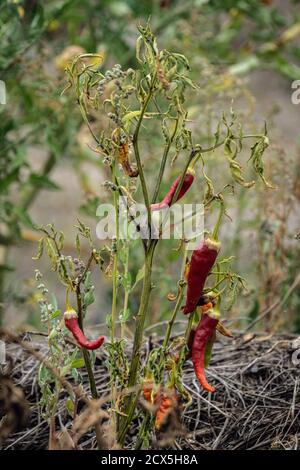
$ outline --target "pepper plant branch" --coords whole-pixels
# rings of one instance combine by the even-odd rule
[[[119,201],[119,193],[116,191],[114,191],[113,196],[115,215],[116,237],[112,242],[113,256],[112,287],[112,299],[110,331],[111,337],[111,343],[113,344],[115,340],[115,327],[117,311],[117,294],[118,272],[118,254],[119,232],[119,209],[118,205]],[[112,379],[111,385],[112,403],[116,402],[116,383]],[[112,172],[113,183],[116,184],[116,158],[113,162],[111,170]],[[115,433],[116,431],[116,426],[117,422],[116,415],[113,411],[112,414],[112,424]]]
[[[86,275],[90,268],[93,260],[94,260],[95,249],[93,249],[87,262],[83,273],[77,283],[79,285],[83,282],[86,276]]]
[[[173,326],[176,319],[176,317],[181,305],[184,293],[184,288],[185,284],[184,275],[186,265],[187,253],[186,247],[185,246],[184,253],[182,263],[181,271],[181,275],[178,287],[178,295],[174,309],[171,317],[168,323],[166,334],[164,338],[163,345],[163,354],[165,355],[168,344]]]
[[[92,397],[96,399],[98,398],[98,394],[95,380],[91,363],[89,351],[88,351],[84,348],[82,348],[83,355],[89,379]],[[77,284],[76,289],[77,312],[78,314],[78,323],[80,327],[80,328],[84,333],[83,322],[83,314],[82,301],[81,290],[79,284],[78,286]]]
[[[140,228],[136,222],[135,216],[131,213],[131,209],[128,203],[126,201],[126,209],[127,209],[130,221],[133,221],[138,231]],[[115,180],[117,189],[119,193],[122,197],[126,196],[123,191],[122,188],[119,183],[118,180],[117,176],[115,174]],[[147,247],[146,244],[146,240],[143,236],[141,239],[145,250],[145,252]]]
[[[224,145],[227,139],[226,137],[225,139],[221,140],[223,141],[217,143],[210,147],[206,148],[202,148],[200,144],[196,144],[195,147],[195,148],[197,151],[197,153],[207,153],[211,152],[220,147]],[[247,134],[242,136],[236,137],[237,136],[232,136],[232,140],[240,140],[252,138],[261,138],[265,135],[261,134]]]
[[[117,191],[114,191],[114,206],[116,218],[115,217],[116,231],[116,237],[113,256],[113,268],[112,279],[113,283],[112,296],[111,323],[111,342],[114,343],[115,327],[116,316],[117,302],[117,280],[118,258],[118,251],[119,229],[119,210],[118,205],[119,199],[119,195]],[[116,184],[116,160],[114,160],[112,167],[112,175],[114,184]]]
[[[155,84],[156,80],[156,72],[152,79],[152,81],[148,93],[141,109],[139,117],[133,136],[132,142],[139,173],[139,175],[141,182],[143,195],[145,204],[147,209],[148,221],[148,226],[149,232],[151,229],[151,214],[149,196],[144,173],[141,161],[139,150],[138,140],[140,129],[143,119],[145,113],[147,109],[149,103],[152,97]]]
[[[153,205],[155,203],[158,196],[161,184],[165,169],[165,167],[170,148],[173,142],[177,132],[179,120],[179,116],[177,116],[175,123],[174,131],[173,132],[166,145],[165,146],[163,155],[161,163],[158,177],[153,196],[152,201]]]
[[[130,246],[127,239],[128,235],[128,219],[126,219],[126,230],[125,251],[124,273],[124,274],[126,285],[125,291],[124,294],[123,313],[123,317],[121,323],[121,340],[125,339],[124,338],[125,332],[125,319],[127,315],[128,304],[129,300],[129,292],[127,284],[127,282],[129,271],[129,256]]]
[[[200,151],[200,150],[193,149],[190,154],[188,159],[185,165],[183,172],[182,172],[180,180],[173,197],[173,200],[176,201],[179,193],[182,187],[186,173],[187,173],[188,168],[190,165],[193,159]]]
[[[133,346],[129,373],[128,388],[135,387],[137,383],[137,377],[140,361],[140,349],[142,344],[146,315],[148,310],[151,287],[151,275],[153,259],[156,243],[150,243],[149,248],[145,256],[145,270],[141,297],[139,309],[136,319],[136,327]],[[134,409],[135,396],[132,394],[125,398],[124,403],[125,413],[128,417],[121,421],[122,427],[121,425],[119,436],[119,443],[123,444],[126,434],[131,422]]]
[[[91,361],[89,351],[82,347],[83,356],[89,380],[92,397],[95,399],[99,398]],[[84,333],[83,324],[83,313],[81,293],[81,289],[79,284],[77,284],[76,289],[76,294],[78,317],[78,322],[81,329]],[[101,428],[99,422],[95,424],[95,432],[97,441],[98,449],[100,450],[104,448],[103,446],[104,444],[102,437],[102,433]]]

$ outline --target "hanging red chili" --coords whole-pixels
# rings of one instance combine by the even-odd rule
[[[205,355],[206,349],[210,341],[213,337],[215,333],[218,322],[219,322],[218,313],[212,309],[207,311],[207,313],[203,313],[200,320],[195,333],[194,338],[192,349],[192,359],[195,373],[200,383],[205,390],[209,392],[214,392],[215,388],[210,385],[209,384],[206,379],[205,372]]]
[[[192,355],[192,349],[196,332],[196,328],[192,328],[190,331],[189,336],[187,342],[187,352],[186,359],[190,359]],[[200,309],[202,314],[209,310],[213,308],[213,304],[210,302],[201,305]],[[203,297],[200,298],[203,299]]]
[[[194,171],[192,168],[188,168],[187,172],[184,177],[182,186],[175,200],[173,201],[174,196],[182,176],[178,176],[172,185],[169,191],[164,198],[160,203],[151,204],[151,210],[154,211],[160,210],[164,208],[169,207],[176,202],[182,198],[189,189],[192,184],[194,180]]]
[[[187,314],[195,310],[202,294],[205,282],[214,264],[220,249],[220,242],[217,241],[211,238],[206,238],[197,249],[194,250],[192,255],[187,277],[187,295],[186,304],[183,309],[183,313]]]
[[[78,316],[75,310],[69,307],[64,314],[64,320],[66,328],[71,332],[73,336],[77,341],[80,346],[86,349],[90,350],[94,350],[99,348],[103,344],[105,337],[101,336],[95,340],[88,340],[81,329],[78,323]]]

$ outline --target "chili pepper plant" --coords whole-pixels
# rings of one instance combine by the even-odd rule
[[[42,319],[48,325],[49,357],[65,374],[71,374],[77,383],[85,368],[88,375],[92,398],[99,398],[95,378],[95,350],[99,349],[109,372],[109,425],[105,432],[109,447],[120,448],[127,446],[143,449],[148,448],[155,433],[163,433],[175,428],[180,432],[184,411],[192,401],[184,382],[185,362],[191,358],[202,393],[212,393],[218,388],[217,381],[210,385],[205,376],[217,332],[231,338],[232,334],[223,323],[224,312],[246,286],[243,277],[231,270],[232,256],[223,258],[220,227],[230,222],[226,209],[227,201],[234,196],[234,189],[238,184],[250,192],[255,190],[255,183],[270,186],[265,177],[262,157],[269,144],[266,125],[257,133],[246,133],[233,108],[221,114],[213,135],[205,138],[205,147],[198,139],[198,124],[189,120],[187,102],[197,99],[198,85],[189,77],[190,67],[187,58],[181,54],[159,48],[155,37],[148,25],[138,27],[135,68],[124,69],[118,64],[105,72],[99,64],[84,60],[93,54],[78,55],[66,68],[68,83],[63,92],[71,94],[94,141],[92,148],[110,176],[101,192],[110,194],[115,210],[115,234],[111,239],[95,241],[90,228],[78,220],[76,242],[77,258],[65,254],[64,236],[51,225],[39,228],[42,233],[37,258],[41,257],[45,248],[65,292],[66,304],[58,307],[40,279]],[[146,355],[142,346],[147,336],[145,325],[151,323],[152,302],[161,300],[153,283],[153,271],[160,260],[156,255],[157,247],[170,250],[172,246],[159,238],[144,237],[141,226],[139,241],[120,237],[119,216],[120,197],[127,197],[127,228],[132,220],[131,209],[136,202],[146,205],[148,229],[157,211],[187,199],[191,188],[196,188],[197,202],[204,205],[205,213],[215,219],[215,224],[205,228],[204,240],[191,252],[187,249],[189,240],[182,239],[176,253],[177,262],[182,266],[175,282],[176,292],[169,295],[169,312],[162,340],[151,344]],[[107,278],[111,283],[111,310],[106,317],[106,325],[96,332],[97,340],[84,331],[89,315],[89,307],[94,301],[101,278]],[[42,365],[39,378],[42,389],[42,401],[50,424],[62,385],[50,386],[51,376]],[[145,145],[153,127],[160,130],[161,155],[146,155]],[[216,187],[213,171],[208,174],[207,161],[215,161],[214,172],[224,171],[227,179],[222,187]],[[134,281],[130,259],[133,250],[139,250],[143,260]],[[174,327],[179,317],[187,322],[183,335],[174,334]],[[71,395],[67,400],[67,409],[76,417],[76,403]],[[140,425],[133,441],[130,435],[131,426],[138,421]],[[106,125],[99,127],[97,117],[101,114],[107,117]],[[98,423],[95,428],[98,446],[103,446]],[[247,171],[240,161],[248,153]],[[82,251],[82,242],[88,245],[89,256]],[[166,195],[162,190],[162,182],[171,188]],[[140,296],[135,304],[130,301],[137,291]],[[171,167],[176,179],[167,176]]]

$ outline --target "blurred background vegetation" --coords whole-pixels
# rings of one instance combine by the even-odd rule
[[[223,111],[228,112],[232,103],[246,130],[262,129],[267,120],[271,144],[265,157],[266,173],[277,189],[268,191],[261,184],[258,191],[245,191],[242,187],[232,198],[228,211],[232,220],[226,220],[221,234],[224,256],[235,256],[233,268],[246,278],[249,289],[226,314],[236,327],[246,326],[269,308],[269,313],[256,326],[271,331],[300,331],[299,229],[300,163],[299,105],[291,103],[292,82],[300,78],[300,2],[288,0],[102,0],[1,0],[0,5],[0,79],[6,83],[7,103],[0,105],[0,170],[1,192],[0,223],[0,319],[6,324],[40,326],[33,271],[37,266],[43,273],[51,290],[55,291],[59,302],[63,302],[65,292],[57,286],[46,260],[38,264],[32,260],[40,236],[34,226],[52,222],[65,233],[68,251],[74,255],[74,226],[78,217],[90,226],[95,237],[97,204],[109,200],[110,195],[102,185],[107,176],[101,161],[88,146],[91,141],[72,94],[60,94],[66,85],[64,68],[75,55],[84,52],[98,52],[104,55],[104,70],[119,62],[123,68],[135,66],[136,25],[149,19],[160,47],[183,53],[190,61],[192,77],[201,90],[188,98],[189,116],[203,146],[207,144]],[[154,278],[156,285],[152,299],[151,323],[167,318],[170,310],[167,295],[174,287],[178,274],[178,255],[174,249],[166,249],[163,241],[155,263]],[[143,160],[149,171],[149,181],[155,183],[155,170],[162,153],[160,129],[150,126],[150,135],[143,135]],[[89,322],[103,322],[108,312],[111,293],[110,281],[95,272],[95,301]],[[220,187],[224,185],[222,167],[217,153],[212,156],[208,166],[210,174]],[[138,246],[131,256],[132,274],[136,275],[141,260]],[[194,200],[203,189],[200,175],[191,195]],[[177,173],[170,167],[169,179],[164,181],[163,190]],[[136,312],[134,296],[130,305],[131,312]],[[97,124],[101,126],[103,116],[96,116]],[[279,308],[271,307],[283,300]]]

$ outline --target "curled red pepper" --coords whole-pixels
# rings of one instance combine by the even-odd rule
[[[72,334],[80,346],[86,349],[90,350],[94,350],[99,348],[103,344],[105,337],[101,336],[95,340],[88,340],[81,329],[78,323],[78,315],[74,309],[70,308],[64,314],[64,319],[65,325]]]
[[[205,282],[214,264],[220,249],[220,243],[212,238],[206,238],[195,251],[194,249],[191,259],[190,265],[187,276],[187,295],[186,304],[183,309],[183,313],[187,314],[194,311],[202,294]]]
[[[175,201],[173,201],[174,196],[182,176],[178,176],[172,185],[169,191],[164,198],[160,203],[151,204],[151,210],[154,211],[160,210],[170,206],[182,198],[189,189],[192,184],[194,180],[194,169],[189,168],[184,178],[183,183]]]
[[[192,359],[195,373],[203,389],[209,392],[214,392],[215,388],[213,387],[207,382],[205,374],[205,354],[206,348],[209,342],[215,333],[217,325],[219,321],[218,314],[211,309],[206,312],[208,313],[203,313],[194,335],[192,350]]]

